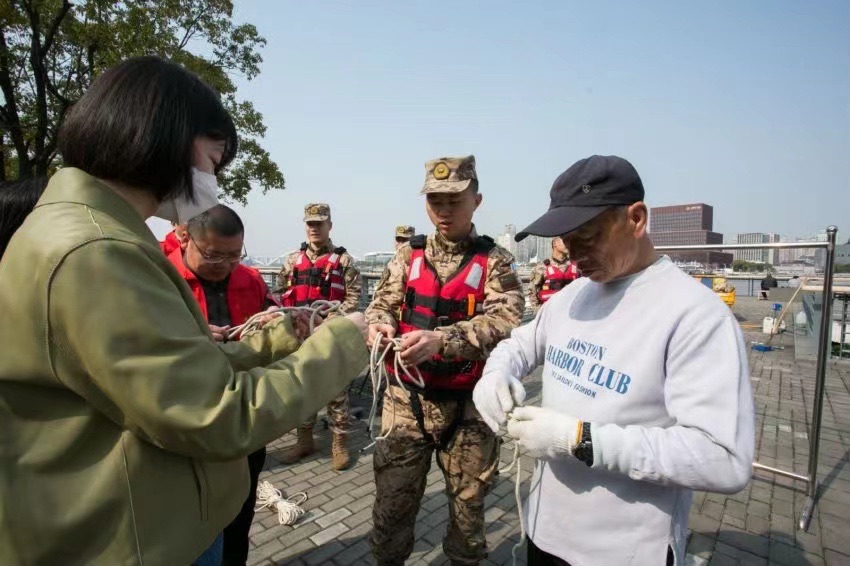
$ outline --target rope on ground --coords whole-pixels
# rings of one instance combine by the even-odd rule
[[[305,514],[305,510],[301,506],[307,499],[307,493],[300,492],[288,498],[284,498],[282,492],[274,487],[269,481],[261,481],[257,488],[257,505],[255,512],[265,508],[272,510],[277,509],[279,524],[284,525],[293,525],[299,518]]]
[[[391,419],[389,428],[384,435],[374,435],[374,421],[376,416],[380,393],[384,384],[388,387],[394,381],[405,394],[410,395],[400,378],[402,374],[420,388],[425,388],[425,383],[419,370],[416,366],[408,367],[401,358],[401,338],[387,338],[387,344],[382,348],[381,343],[384,337],[380,332],[374,338],[370,356],[370,375],[372,386],[372,404],[368,424],[368,430],[371,442],[360,451],[364,451],[372,447],[378,440],[382,440],[391,434],[395,423],[395,400],[390,394],[391,406]],[[393,376],[388,372],[384,362],[392,350],[393,354]]]
[[[228,339],[234,339],[244,333],[244,334],[261,329],[263,325],[261,321],[265,318],[270,316],[274,318],[284,316],[289,313],[304,312],[310,314],[309,325],[310,335],[314,332],[317,321],[340,308],[341,302],[336,301],[316,300],[308,306],[286,307],[274,307],[256,314],[249,318],[244,324],[236,326],[230,329],[228,333]]]

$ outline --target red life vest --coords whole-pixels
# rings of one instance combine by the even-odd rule
[[[419,329],[429,330],[470,319],[483,312],[484,290],[487,277],[488,252],[494,247],[493,240],[485,236],[478,237],[456,271],[442,284],[436,271],[425,257],[424,250],[426,240],[424,235],[417,235],[410,240],[412,251],[407,277],[407,286],[398,321],[399,336]],[[426,388],[432,390],[471,391],[481,376],[485,360],[445,359],[437,354],[429,361],[418,366]],[[387,361],[386,366],[390,373],[394,373],[392,361]],[[403,374],[402,380],[409,382]]]
[[[173,230],[167,234],[162,242],[160,242],[160,246],[165,256],[169,256],[176,249],[180,249],[181,247],[180,241],[177,237]]]
[[[284,306],[301,306],[308,305],[316,300],[343,301],[346,294],[345,281],[343,275],[344,269],[341,265],[342,255],[347,251],[342,247],[337,247],[331,252],[318,257],[312,262],[307,255],[306,251],[308,247],[306,243],[302,243],[298,258],[288,278],[288,290],[281,296],[281,301]]]
[[[253,315],[265,309],[267,300],[274,302],[271,298],[261,274],[255,269],[238,263],[229,276],[226,292],[226,300],[231,324],[235,326],[242,324]],[[204,291],[200,279],[183,263],[182,250],[176,249],[168,257],[169,261],[173,264],[182,277],[186,280],[194,296],[198,302],[205,319],[209,319]]]
[[[545,278],[542,286],[538,294],[538,299],[541,303],[545,303],[554,294],[565,287],[574,280],[581,276],[575,264],[571,261],[567,263],[563,270],[554,265],[549,259],[544,260],[545,270]]]

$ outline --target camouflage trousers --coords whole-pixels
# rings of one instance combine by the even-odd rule
[[[373,509],[373,529],[370,538],[373,553],[379,565],[402,565],[414,548],[414,529],[416,517],[424,491],[433,453],[437,451],[437,463],[444,475],[449,503],[449,520],[443,543],[444,552],[453,563],[478,564],[486,555],[484,500],[489,491],[498,466],[499,440],[483,421],[471,401],[429,401],[417,394],[421,404],[425,434],[418,423],[405,391],[397,386],[389,386],[384,396],[382,414],[382,436],[393,426],[390,435],[376,444],[374,458],[376,497]],[[443,437],[445,431],[451,428],[462,402],[464,412],[450,441]],[[441,438],[449,441],[441,446]]]
[[[338,434],[345,434],[349,431],[350,415],[350,406],[349,393],[346,388],[339,395],[329,402],[326,408],[328,423],[331,431]],[[317,416],[313,415],[298,428],[302,429],[313,428],[317,420]]]

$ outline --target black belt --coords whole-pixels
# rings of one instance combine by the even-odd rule
[[[437,444],[440,450],[445,451],[449,449],[456,435],[459,426],[463,420],[467,400],[466,396],[459,396],[455,398],[457,404],[457,408],[453,419],[439,437]],[[409,393],[411,409],[424,438],[428,438],[424,420],[424,413],[417,389],[407,388]],[[468,392],[470,399],[472,392]]]

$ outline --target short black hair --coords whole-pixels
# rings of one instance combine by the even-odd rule
[[[4,253],[13,234],[23,223],[28,214],[33,210],[47,184],[47,177],[28,177],[17,181],[9,181],[0,183],[0,258]]]
[[[198,77],[178,64],[153,56],[131,58],[104,71],[67,114],[59,132],[58,148],[63,157],[64,165],[78,168],[98,178],[120,182],[131,187],[151,192],[161,201],[174,196],[183,196],[194,199],[192,179],[193,143],[198,136],[205,136],[225,141],[225,151],[215,173],[228,164],[236,155],[238,141],[234,122],[222,103],[218,94]]]
[[[205,237],[208,232],[225,237],[230,237],[244,234],[244,225],[239,216],[235,211],[223,204],[218,204],[201,214],[189,220],[187,226],[187,230],[192,237],[201,238]]]

